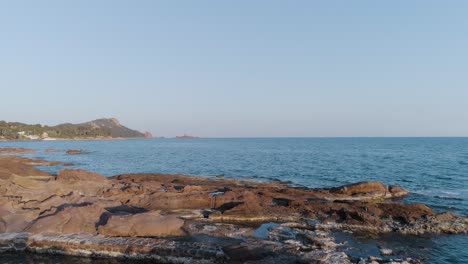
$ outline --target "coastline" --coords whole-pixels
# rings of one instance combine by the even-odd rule
[[[137,137],[133,138],[113,137],[104,137],[100,138],[55,138],[47,140],[42,139],[34,140],[22,139],[24,140],[12,140],[0,139],[0,142],[44,142],[65,141],[103,141],[122,140],[143,139],[150,139],[152,138]]]
[[[258,263],[270,263],[283,255],[283,262],[298,261],[325,263],[346,263],[357,262],[334,240],[333,231],[360,232],[371,234],[410,234],[414,235],[452,233],[466,234],[468,229],[468,219],[450,214],[438,214],[424,205],[407,205],[391,200],[408,194],[403,189],[374,182],[363,183],[326,189],[298,189],[279,183],[256,183],[238,180],[212,179],[182,175],[154,174],[126,174],[107,178],[95,173],[79,170],[64,170],[54,175],[35,169],[39,161],[11,156],[0,156],[0,199],[1,223],[0,248],[7,250],[25,250],[41,253],[54,253],[85,256],[118,257],[154,259],[166,263],[185,261],[204,263],[209,262],[264,261]],[[388,255],[366,256],[366,260],[381,263],[402,258],[398,253]],[[396,263],[420,263],[419,259],[409,256]],[[235,260],[237,255],[247,255],[249,259]],[[74,215],[83,215],[75,220]],[[69,224],[63,224],[66,219]]]

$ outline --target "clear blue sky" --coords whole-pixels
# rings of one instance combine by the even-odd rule
[[[8,1],[0,1],[0,119],[53,125],[64,122],[82,122],[101,117],[115,117],[128,126],[166,136],[187,133],[206,137],[289,136],[468,136],[468,1],[272,1],[126,1],[106,0]]]

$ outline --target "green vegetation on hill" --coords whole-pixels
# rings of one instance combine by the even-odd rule
[[[47,138],[57,138],[61,139],[68,138],[86,138],[109,137],[121,137],[125,138],[144,137],[144,134],[138,131],[127,128],[123,126],[114,118],[108,119],[100,119],[85,123],[79,124],[72,124],[68,123],[55,126],[45,126],[38,124],[33,125],[16,122],[12,122],[0,121],[0,139],[10,140],[19,139],[31,139],[31,140]]]

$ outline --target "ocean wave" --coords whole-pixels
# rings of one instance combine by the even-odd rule
[[[460,201],[464,201],[465,199],[458,197],[454,197],[444,196],[437,195],[433,196],[433,197],[446,200],[453,200]]]
[[[432,191],[411,191],[411,194],[414,194],[426,197],[430,197],[439,199],[450,200],[463,201],[466,200],[460,196],[462,195],[458,192],[448,191],[440,191],[436,192]]]

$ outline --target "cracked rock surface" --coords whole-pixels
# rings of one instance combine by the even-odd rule
[[[168,263],[352,263],[361,260],[351,259],[341,245],[335,242],[333,232],[337,230],[349,232],[390,233],[419,235],[424,234],[466,234],[468,230],[468,219],[449,213],[438,214],[424,204],[404,204],[390,200],[409,194],[404,189],[394,186],[387,186],[379,182],[364,182],[327,189],[292,188],[278,183],[254,183],[245,181],[212,179],[182,175],[152,174],[126,174],[107,178],[99,174],[82,170],[62,170],[55,176],[33,167],[37,165],[56,165],[57,163],[10,156],[0,156],[0,251],[23,251],[83,256],[120,257],[155,260]],[[389,259],[367,256],[362,261],[384,263]],[[419,263],[413,258],[399,262]]]

